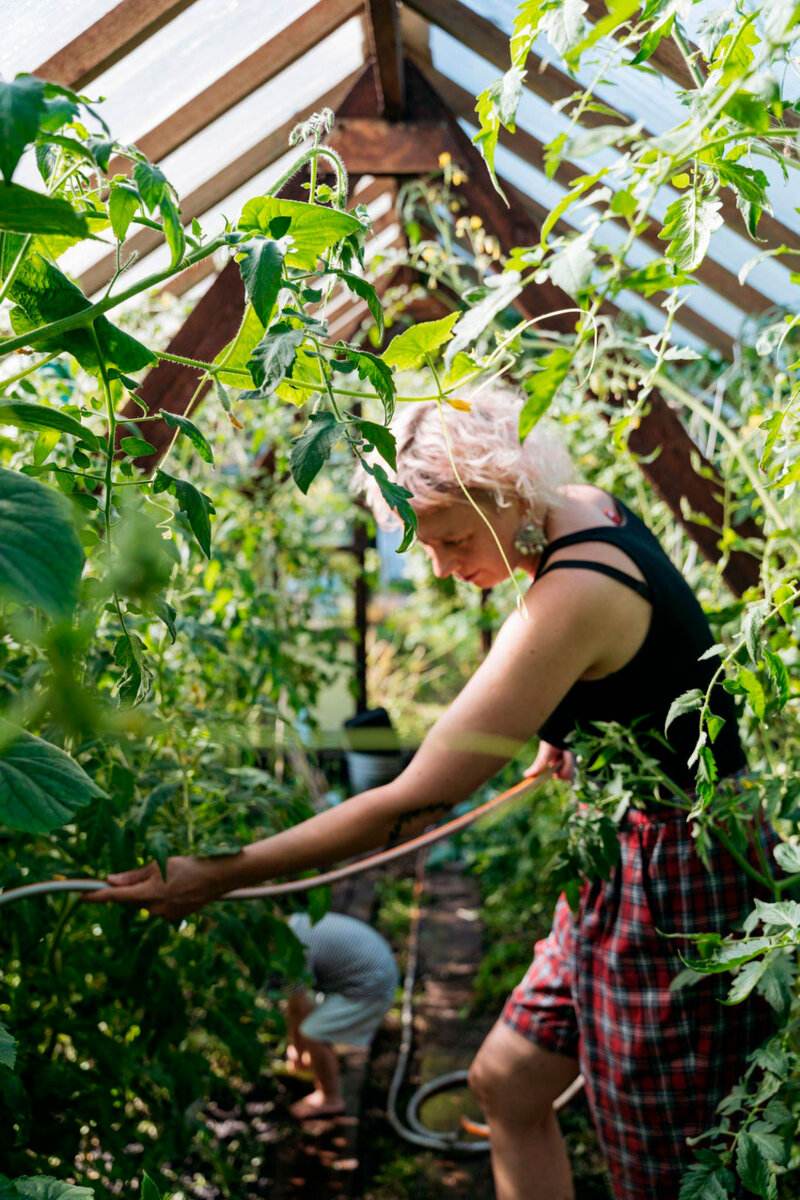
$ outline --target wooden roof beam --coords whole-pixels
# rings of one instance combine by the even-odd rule
[[[404,0],[416,12],[502,71],[506,71],[510,64],[508,37],[498,26],[457,0]],[[526,87],[549,105],[567,99],[577,91],[575,81],[531,53],[528,60]],[[784,245],[794,250],[800,250],[800,234],[765,211],[759,220],[758,235],[774,246]],[[602,113],[584,112],[581,117],[581,127],[592,127],[616,121],[629,125],[632,118],[613,109]],[[735,229],[742,228],[742,218],[729,189],[721,189],[718,195],[724,220]],[[644,136],[653,136],[651,132],[643,129]]]
[[[152,162],[160,161],[290,66],[362,9],[363,0],[320,0],[316,4],[162,122],[137,139],[135,144]],[[111,160],[108,174],[131,173],[132,165],[128,159],[119,156]]]
[[[34,70],[33,75],[79,91],[191,6],[194,0],[123,0],[119,4]]]
[[[372,56],[376,66],[379,85],[380,104],[378,115],[394,121],[405,115],[406,102],[402,41],[397,0],[366,0],[366,13]]]
[[[336,107],[343,93],[360,74],[360,70],[354,72],[336,87],[297,113],[281,126],[195,190],[183,198],[181,204],[181,220],[184,225],[189,224],[193,218],[200,217],[277,160],[288,150],[288,136],[294,126],[322,107]],[[112,251],[88,268],[77,281],[86,295],[90,296],[108,284],[116,268],[116,253]],[[159,232],[146,228],[139,228],[124,244],[122,257],[127,259],[134,250],[140,261],[163,243],[163,237]]]

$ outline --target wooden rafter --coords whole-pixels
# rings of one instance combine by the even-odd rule
[[[320,0],[314,6],[159,124],[135,140],[137,147],[153,161],[160,161],[295,62],[362,9],[363,0]],[[131,161],[117,156],[111,162],[108,174],[130,173]]]
[[[405,81],[402,42],[397,0],[366,0],[367,23],[369,30],[371,51],[377,70],[381,102],[378,114],[392,120],[398,120],[405,112]]]
[[[167,348],[168,353],[209,363],[237,333],[244,306],[244,290],[238,265],[231,260],[200,300]],[[181,364],[162,361],[148,373],[137,393],[151,414],[163,410],[181,415],[189,415],[191,401],[197,389],[199,370]],[[156,468],[174,439],[176,431],[160,420],[148,424],[146,438],[155,448],[155,454],[138,458],[136,464],[139,470],[149,474]],[[140,416],[139,406],[129,400],[122,413],[126,416]],[[202,398],[202,392],[194,400],[195,408]]]
[[[364,174],[378,171],[396,176],[412,176],[423,175],[440,168],[439,157],[444,150],[453,151],[454,144],[447,125],[441,121],[424,120],[393,122],[374,117],[339,118],[326,142],[339,154],[353,173]]]
[[[748,313],[759,313],[773,306],[775,302],[748,283],[740,284],[736,274],[707,256],[695,273],[696,277],[709,288],[720,293],[730,303]],[[475,121],[474,96],[430,65],[420,64],[425,75],[457,116],[471,123]],[[545,169],[544,145],[537,138],[518,126],[513,135],[502,129],[499,142],[525,162],[544,173]],[[566,187],[585,174],[580,168],[567,161],[562,161],[553,177],[555,182]],[[660,256],[663,252],[665,242],[659,237],[658,224],[652,224],[639,235],[640,240],[652,247]],[[615,218],[615,223],[627,231],[628,227],[623,218]]]
[[[691,439],[676,414],[655,390],[648,398],[647,410],[630,444],[634,452],[641,457],[641,469],[707,558],[716,563],[720,556],[715,529],[723,526],[726,514],[720,499],[725,488],[714,469]],[[535,245],[539,236],[538,225],[521,209],[505,209],[490,184],[478,152],[461,129],[454,116],[413,63],[407,63],[407,76],[410,117],[421,111],[450,122],[454,137],[461,139],[459,159],[470,174],[465,189],[471,208],[484,207],[479,213],[488,231],[494,234],[505,252],[515,245]],[[514,303],[526,317],[547,316],[546,323],[551,329],[555,324],[546,314],[552,310],[572,307],[572,299],[550,284],[524,290]],[[738,594],[758,581],[758,566],[756,558],[737,551],[731,555],[723,571],[723,576],[731,589]],[[686,520],[681,507],[681,497],[686,498],[692,510],[708,517],[712,527]],[[754,521],[747,521],[736,527],[743,537],[759,537],[759,530]],[[487,206],[484,190],[487,186],[496,202]],[[568,325],[574,327],[574,315]]]
[[[510,61],[507,35],[491,21],[477,13],[458,0],[406,0],[407,4],[419,14],[502,71],[507,69]],[[576,93],[576,82],[552,66],[530,54],[525,84],[533,93],[550,104],[566,100]],[[774,246],[784,245],[794,250],[800,250],[800,234],[765,211],[759,220],[758,235]],[[631,118],[607,105],[603,113],[583,112],[580,125],[587,127],[611,123],[616,120],[629,125]],[[741,227],[742,218],[728,189],[722,189],[718,195],[724,220],[733,229]],[[644,136],[653,136],[648,130],[643,129]]]
[[[232,162],[223,170],[183,198],[181,204],[181,220],[185,226],[195,217],[200,217],[286,153],[289,134],[294,125],[305,119],[313,112],[324,106],[335,107],[348,86],[361,72],[355,72],[336,87],[297,113],[288,121]],[[78,281],[85,294],[90,296],[106,285],[112,277],[116,268],[116,252],[110,252],[86,270]],[[158,232],[148,228],[139,229],[125,242],[122,253],[123,261],[135,251],[139,261],[163,244],[163,236]]]
[[[191,6],[194,0],[124,0],[38,67],[33,73],[38,77],[78,90],[84,87],[115,64],[159,30]]]

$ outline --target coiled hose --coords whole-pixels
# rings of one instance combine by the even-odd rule
[[[420,928],[427,856],[427,847],[418,856],[415,875],[414,903],[407,945],[407,958],[403,991],[401,1021],[402,1032],[398,1057],[387,1096],[387,1116],[391,1125],[401,1138],[412,1144],[429,1149],[468,1156],[487,1153],[490,1148],[488,1127],[462,1117],[462,1126],[465,1131],[479,1135],[467,1141],[455,1131],[450,1132],[434,1131],[424,1125],[420,1115],[421,1106],[434,1096],[455,1088],[462,1088],[467,1084],[468,1070],[461,1069],[437,1077],[420,1086],[412,1095],[407,1103],[404,1123],[398,1112],[399,1094],[407,1071],[413,1044],[413,996],[419,960]],[[571,1101],[584,1087],[583,1075],[578,1075],[554,1102],[554,1111],[558,1111]]]

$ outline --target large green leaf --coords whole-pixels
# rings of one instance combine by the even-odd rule
[[[17,1042],[4,1024],[0,1021],[0,1065],[13,1069],[16,1059],[16,1054]]]
[[[108,210],[111,226],[115,237],[120,241],[124,241],[129,226],[139,207],[141,200],[137,188],[127,182],[118,182],[111,190],[108,203]]]
[[[247,365],[258,390],[249,394],[265,397],[270,395],[291,370],[298,350],[305,337],[305,329],[294,329],[284,321],[272,326],[254,349]]]
[[[2,183],[0,187],[0,228],[22,233],[63,235],[80,238],[90,235],[85,217],[77,213],[69,202],[59,197],[51,196],[11,183]]]
[[[57,409],[33,403],[0,400],[0,425],[8,425],[27,430],[52,430],[73,435],[95,450],[99,444],[96,435],[75,418]]]
[[[46,108],[44,86],[42,81],[32,76],[19,76],[10,83],[0,82],[0,170],[5,180],[10,181],[17,164],[27,144],[34,140]]]
[[[34,253],[25,259],[10,289],[10,295],[18,307],[12,310],[11,319],[16,332],[29,332],[44,324],[72,316],[90,307],[90,303],[80,290],[55,266],[38,253]],[[155,356],[148,348],[101,316],[93,322],[107,366],[115,366],[122,373],[135,372],[155,362]],[[87,329],[76,329],[39,343],[39,347],[49,351],[64,350],[73,355],[86,370],[98,372],[99,366],[93,342]],[[7,265],[7,253],[2,266]]]
[[[290,463],[292,474],[300,490],[305,493],[329,456],[333,446],[343,432],[343,427],[338,424],[330,411],[325,410],[311,414],[308,424],[302,434],[293,441],[290,457]]]
[[[268,235],[272,235],[271,224],[276,218],[290,218],[286,234],[292,238],[292,244],[284,258],[288,265],[310,270],[314,269],[321,254],[349,235],[360,231],[361,225],[357,219],[349,214],[336,209],[273,197],[267,196],[250,200],[244,205],[239,223],[239,229],[258,231]]]
[[[378,328],[378,332],[382,337],[384,330],[384,316],[381,302],[374,285],[362,277],[351,272],[336,269],[335,274],[344,282],[347,287],[365,302]]]
[[[77,810],[96,798],[101,798],[106,795],[70,755],[48,742],[32,735],[4,720],[0,720],[0,824],[12,829],[36,834],[49,832],[72,819]]]
[[[59,493],[39,482],[15,471],[0,469],[0,595],[20,603],[38,606],[52,616],[69,616],[77,603],[83,560],[83,552],[72,521],[68,503]]]
[[[394,338],[382,357],[384,362],[399,369],[412,369],[423,364],[427,354],[433,354],[452,337],[453,327],[461,314],[457,310],[436,321],[420,323],[412,326]]]
[[[246,368],[255,346],[262,340],[265,334],[264,324],[259,320],[252,306],[248,304],[245,310],[244,318],[235,338],[223,348],[213,361],[217,365],[224,363],[227,370],[223,369],[215,377],[224,384],[240,388],[248,386],[250,382],[244,375],[231,373],[234,369],[241,371]]]
[[[204,435],[198,427],[185,416],[168,412],[162,409],[160,414],[168,426],[179,429],[191,442],[197,450],[201,458],[209,464],[213,464],[213,453]]]
[[[93,1189],[76,1185],[52,1177],[39,1176],[18,1178],[13,1181],[17,1189],[17,1195],[25,1200],[92,1200],[95,1194]]]
[[[693,189],[670,204],[665,214],[664,225],[658,236],[662,239],[670,239],[664,255],[673,262],[679,271],[694,271],[701,263],[707,252],[712,232],[722,225],[721,200],[700,197]]]
[[[382,359],[365,350],[346,347],[337,347],[337,353],[343,354],[345,358],[355,364],[359,378],[371,383],[381,400],[386,421],[390,421],[394,413],[396,400],[396,388],[390,366]]]
[[[548,409],[557,392],[567,375],[575,352],[568,347],[556,347],[539,362],[540,369],[525,379],[523,385],[527,398],[519,417],[519,436],[522,441]]]
[[[254,238],[239,247],[239,266],[248,297],[259,320],[264,326],[268,324],[282,283],[283,253],[281,246],[274,240],[267,238]]]

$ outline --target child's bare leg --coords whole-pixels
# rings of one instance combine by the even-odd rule
[[[315,1008],[306,990],[290,994],[287,1006],[287,1023],[293,1044],[300,1055],[308,1053],[314,1076],[315,1089],[290,1107],[290,1112],[297,1118],[318,1115],[332,1115],[343,1111],[344,1101],[341,1090],[341,1079],[336,1055],[328,1044],[309,1039],[301,1033],[299,1027],[302,1022]]]

